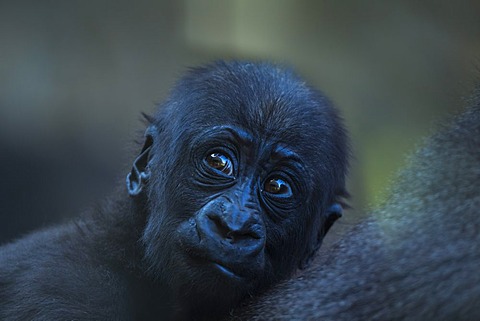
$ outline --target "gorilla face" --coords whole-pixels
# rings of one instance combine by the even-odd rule
[[[326,231],[341,214],[341,198],[347,196],[344,185],[348,154],[345,132],[335,111],[324,97],[307,86],[293,74],[268,64],[219,63],[193,70],[179,82],[148,128],[144,147],[128,179],[129,188],[131,195],[146,194],[144,205],[149,217],[143,236],[146,260],[153,275],[170,286],[178,297],[200,310],[219,305],[228,307],[249,293],[266,286],[288,275],[307,261],[318,247]]]

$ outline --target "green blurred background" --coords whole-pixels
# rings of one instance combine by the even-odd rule
[[[122,181],[132,157],[133,142],[142,128],[140,112],[152,113],[155,103],[163,100],[174,82],[187,67],[217,59],[249,59],[274,61],[292,66],[312,84],[332,99],[342,111],[351,134],[355,155],[350,182],[354,210],[349,212],[346,222],[359,216],[363,209],[377,203],[395,171],[404,163],[406,154],[433,128],[433,124],[462,107],[464,98],[471,92],[478,72],[476,67],[480,51],[480,1],[300,1],[296,0],[170,1],[47,1],[0,1],[0,178],[0,241],[8,240],[17,235],[59,219],[73,216],[94,200],[109,194],[116,183]]]

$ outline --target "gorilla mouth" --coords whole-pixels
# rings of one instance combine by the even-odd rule
[[[218,274],[218,273],[231,280],[244,281],[245,277],[236,272],[230,267],[228,267],[224,264],[216,260],[203,256],[199,256],[198,253],[189,253],[187,252],[190,259],[198,265],[201,266],[208,266]]]
[[[216,270],[217,270],[229,278],[239,280],[243,280],[244,278],[233,271],[229,268],[221,264],[216,262],[212,262],[212,264]]]

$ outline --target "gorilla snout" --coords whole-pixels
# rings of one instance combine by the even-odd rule
[[[221,198],[209,202],[187,221],[183,222],[177,231],[180,241],[179,245],[188,257],[202,266],[211,266],[213,271],[219,272],[229,279],[255,279],[263,270],[265,266],[265,255],[264,251],[266,238],[265,227],[258,211],[248,206],[240,207]]]
[[[237,257],[253,257],[259,254],[263,250],[265,242],[265,229],[257,211],[249,208],[240,208],[233,204],[228,204],[221,201],[217,202],[211,202],[201,209],[196,216],[197,230],[200,240],[209,244],[209,248],[222,252],[226,256],[234,255]]]

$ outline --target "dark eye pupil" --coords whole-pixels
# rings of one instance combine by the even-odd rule
[[[207,156],[207,162],[211,167],[216,169],[230,176],[233,172],[232,164],[229,158],[226,156],[222,154],[218,153],[213,153]]]
[[[283,194],[288,193],[289,189],[289,188],[286,182],[285,183],[282,179],[274,178],[268,180],[265,185],[265,190],[270,193],[275,194]]]

